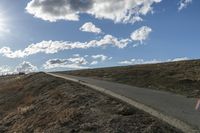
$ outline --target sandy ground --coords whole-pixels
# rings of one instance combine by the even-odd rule
[[[97,92],[85,86],[58,78],[52,77],[43,73],[34,74],[12,78],[0,78],[0,133],[8,132],[12,133],[15,132],[19,133],[23,132],[25,133],[32,132],[39,133],[43,132],[48,133],[72,133],[76,132],[85,133],[97,132],[102,133],[167,133],[176,133],[181,131],[174,128],[152,116],[126,104],[118,100]]]

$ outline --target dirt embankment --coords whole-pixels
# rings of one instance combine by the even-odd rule
[[[116,67],[104,68],[94,69],[82,70],[63,72],[61,73],[66,73],[71,75],[88,77],[99,78],[105,80],[121,83],[135,86],[148,88],[153,89],[168,91],[190,97],[200,97],[200,60],[191,60],[189,61],[170,62],[166,63],[152,64],[143,65],[127,66]]]
[[[58,78],[52,77],[43,73],[36,73],[38,74],[27,75],[11,80],[8,79],[0,80],[0,132],[11,132],[9,133],[18,132],[25,132],[23,133],[32,132],[38,133],[43,132],[51,133],[64,132],[68,133],[73,132],[78,132],[82,133],[91,132],[98,132],[102,133],[106,132],[115,133],[127,133],[131,132],[138,133],[175,133],[180,131],[157,119],[137,109],[115,99],[104,95],[93,90],[85,86]]]

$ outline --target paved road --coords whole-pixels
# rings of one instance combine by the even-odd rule
[[[196,128],[200,129],[200,112],[195,110],[195,106],[197,99],[189,98],[187,98],[183,96],[174,94],[167,92],[160,91],[142,88],[135,87],[127,85],[116,83],[89,78],[72,76],[67,75],[59,73],[57,73],[57,75],[79,80],[90,84],[93,85],[107,89],[113,92],[124,96],[130,99],[132,99],[136,101],[146,105],[164,114],[171,116],[184,122]]]

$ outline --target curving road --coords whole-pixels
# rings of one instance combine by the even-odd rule
[[[46,73],[57,77],[63,78],[84,84],[91,87],[95,86],[98,87],[102,88],[111,92],[115,95],[116,94],[126,98],[120,98],[126,102],[131,101],[135,101],[144,105],[150,108],[159,112],[164,115],[169,116],[169,118],[175,118],[175,120],[179,120],[185,124],[195,130],[189,132],[200,132],[200,112],[195,110],[195,105],[197,100],[193,98],[187,98],[184,96],[174,94],[167,92],[160,91],[142,88],[135,87],[127,85],[111,82],[94,79],[93,78],[79,77],[68,75],[60,73]],[[160,116],[152,114],[153,110],[148,110],[148,108],[139,108],[155,116]],[[190,131],[180,127],[183,125],[180,125],[175,127],[181,128],[186,132]],[[168,121],[166,117],[165,121],[172,125],[172,124],[169,119]]]

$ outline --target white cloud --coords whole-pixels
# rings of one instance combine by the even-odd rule
[[[130,37],[131,37],[132,40],[136,41],[140,41],[140,43],[144,43],[142,42],[145,41],[147,38],[148,40],[149,35],[152,31],[152,29],[151,28],[146,26],[142,26],[142,27],[136,30],[132,33]]]
[[[108,56],[101,54],[97,54],[99,55],[94,55],[90,56],[95,60],[91,62],[91,65],[96,65],[100,62],[104,62],[112,59],[112,57],[108,57]]]
[[[100,62],[96,61],[93,61],[89,64],[92,65],[96,65]]]
[[[152,64],[164,62],[173,62],[178,61],[189,60],[189,58],[185,57],[181,57],[183,58],[177,58],[165,60],[157,60],[155,59],[151,60],[137,59],[126,60],[118,62],[119,64],[126,65],[130,65],[145,64]]]
[[[185,8],[190,4],[192,3],[192,0],[180,0],[179,4],[177,5],[179,5],[178,10],[180,11]]]
[[[16,67],[15,72],[23,72],[28,73],[37,71],[39,69],[37,67],[33,65],[29,62],[23,61],[25,62],[23,62]]]
[[[88,22],[84,24],[80,27],[80,30],[86,32],[90,32],[99,34],[102,33],[102,30],[94,25],[92,22]]]
[[[69,58],[65,61],[68,61],[75,64],[85,65],[89,62],[86,61],[84,57],[75,57],[73,58]]]
[[[129,39],[121,39],[121,40],[111,35],[105,35],[102,39],[98,40],[94,40],[87,42],[78,42],[60,41],[51,41],[53,40],[48,41],[44,41],[34,44],[29,45],[28,47],[23,50],[19,50],[13,51],[8,47],[4,47],[0,49],[0,54],[1,54],[6,57],[11,58],[21,58],[35,54],[39,53],[43,53],[50,54],[56,53],[63,50],[76,49],[85,49],[97,47],[104,47],[110,45],[111,45],[115,46],[119,48],[123,48],[126,47],[131,40]]]
[[[47,61],[46,62],[43,66],[45,69],[63,68],[74,69],[78,69],[89,68],[89,65],[97,65],[98,63],[107,61],[112,59],[112,57],[109,57],[102,54],[89,56],[88,55],[84,55],[82,58],[79,54],[74,54],[73,57],[68,58],[64,59],[51,59]]]
[[[140,46],[138,45],[142,45],[139,43],[135,43],[137,44],[133,44],[133,46],[134,48]]]
[[[132,60],[127,60],[119,62],[117,63],[125,65],[130,65],[143,64],[150,64],[162,62],[155,59],[147,61],[146,61],[143,59],[130,59]]]
[[[74,56],[75,57],[64,59],[51,59],[46,62],[43,66],[45,69],[63,68],[74,69],[78,69],[87,68],[89,67],[84,66],[88,64],[88,62],[84,57],[80,57]]]
[[[90,55],[84,55],[85,59],[86,58]]]
[[[133,64],[132,63],[131,61],[125,60],[123,61],[118,62],[118,64],[129,65]]]
[[[11,73],[12,71],[10,67],[8,66],[0,66],[0,75],[6,75]]]
[[[4,66],[0,66],[0,75],[17,74],[20,72],[23,72],[28,73],[37,71],[39,69],[37,67],[33,65],[29,62],[24,61],[18,65],[14,68],[10,68],[12,67],[6,65]]]
[[[153,7],[151,6],[155,3],[159,3],[162,1],[160,0],[32,0],[27,4],[26,11],[29,13],[33,15],[38,18],[52,22],[56,22],[57,20],[61,20],[78,21],[79,19],[80,14],[86,13],[95,16],[95,18],[102,19],[108,19],[112,20],[117,23],[133,23],[138,21],[142,21],[142,16],[146,15],[150,12],[153,12]]]
[[[188,60],[190,59],[187,57],[179,57],[181,58],[170,59],[167,61],[173,61],[171,62],[175,61],[179,61]]]
[[[95,59],[101,59],[99,60],[104,61],[108,59],[108,57],[104,55],[100,54],[101,55],[92,55],[92,58]]]

